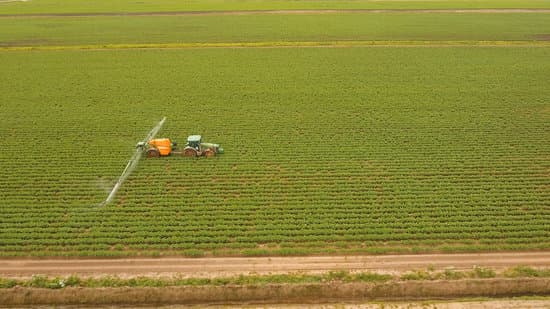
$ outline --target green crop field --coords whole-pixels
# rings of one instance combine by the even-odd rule
[[[546,38],[550,35],[550,13],[496,14],[439,14],[375,13],[371,14],[341,13],[337,14],[284,15],[168,16],[90,17],[10,18],[0,18],[0,46],[24,46],[102,44],[174,43],[243,42],[322,41],[379,40],[387,41],[398,40],[462,41],[483,40],[525,40],[530,41]]]
[[[97,0],[93,1],[81,0],[31,0],[19,2],[11,0],[0,0],[0,14],[59,14],[82,13],[142,12],[207,11],[242,10],[282,10],[347,9],[468,9],[491,8],[550,8],[550,2],[546,0],[379,0],[375,1],[369,0],[237,0],[187,0],[183,2],[179,0],[144,0],[140,1],[128,0]]]
[[[0,17],[0,165],[0,256],[230,255],[392,253],[550,249],[550,44],[550,13],[338,13],[169,16]],[[191,1],[185,6],[166,0],[159,2],[98,2],[96,9],[79,0],[62,9],[52,0],[26,2],[0,3],[0,14],[219,10],[234,9],[328,9],[384,7],[428,8],[495,7],[529,8],[550,6],[549,1],[393,1],[381,2],[359,1]],[[141,160],[112,203],[100,207],[134,151],[134,147],[164,115],[168,118],[159,136],[170,137],[182,145],[189,134],[202,134],[205,140],[222,144],[226,153],[212,159],[175,157]],[[207,48],[198,43],[262,43],[270,48]],[[317,47],[278,47],[281,42],[308,42]],[[365,40],[392,46],[352,46]],[[194,48],[157,48],[188,44]],[[332,41],[351,42],[343,48]],[[139,48],[135,44],[160,44]],[[78,46],[94,45],[89,51]],[[53,50],[31,50],[50,46]]]

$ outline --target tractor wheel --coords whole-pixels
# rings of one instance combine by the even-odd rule
[[[204,152],[204,155],[208,158],[213,157],[215,156],[215,152],[213,151],[214,150],[208,149]]]
[[[191,147],[186,147],[183,152],[183,156],[188,157],[196,157],[197,155],[197,150]]]
[[[146,156],[149,158],[156,158],[160,157],[160,153],[158,149],[155,148],[151,148],[146,151]]]

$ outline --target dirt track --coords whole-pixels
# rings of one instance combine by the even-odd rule
[[[188,277],[209,277],[256,273],[260,274],[271,273],[298,272],[320,272],[333,270],[372,271],[390,273],[397,273],[413,269],[425,269],[429,267],[440,269],[451,267],[458,270],[463,269],[470,269],[474,266],[490,267],[495,269],[499,269],[522,265],[527,265],[535,267],[550,267],[550,252],[461,254],[396,255],[374,256],[322,256],[300,257],[214,258],[143,258],[121,259],[78,259],[64,260],[60,259],[40,260],[27,259],[7,260],[0,260],[0,277],[28,277],[34,274],[55,275],[63,275],[76,274],[80,276],[91,276],[114,275],[123,277],[138,276],[171,276],[177,274]]]
[[[184,11],[162,12],[109,12],[87,13],[55,13],[33,14],[6,14],[0,15],[0,18],[8,18],[57,17],[87,17],[110,16],[185,16],[226,15],[274,15],[278,14],[293,15],[322,14],[360,13],[487,13],[491,14],[498,13],[550,13],[550,9],[525,9],[517,8],[515,9],[326,9],[322,10],[318,9],[304,10],[247,10],[225,11]]]

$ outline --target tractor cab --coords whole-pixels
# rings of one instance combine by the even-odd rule
[[[201,135],[189,135],[187,141],[187,146],[194,148],[198,151],[200,151],[200,147],[202,140],[202,139]]]

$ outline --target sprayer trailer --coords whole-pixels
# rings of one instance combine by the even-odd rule
[[[181,150],[177,148],[177,143],[173,142],[168,138],[164,138],[150,139],[147,143],[143,142],[138,143],[135,147],[142,148],[148,158],[155,158],[163,156],[178,155],[189,157],[201,157],[199,156],[212,157],[223,152],[223,148],[218,144],[202,142],[202,137],[199,135],[192,135],[188,137],[185,147]]]

